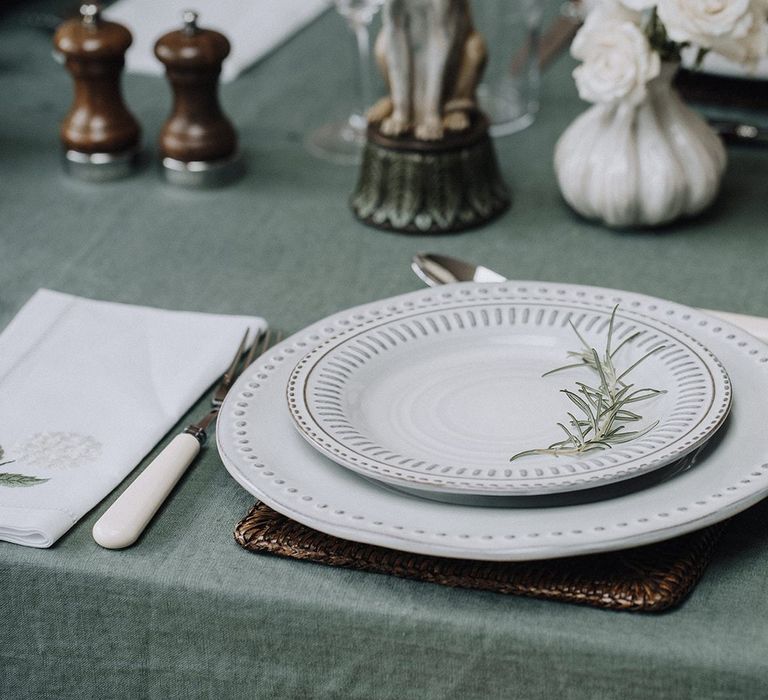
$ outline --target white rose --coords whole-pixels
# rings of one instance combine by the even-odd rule
[[[653,8],[657,5],[657,0],[620,0],[623,5],[634,11],[639,12]]]
[[[657,11],[670,39],[679,43],[687,43],[719,53],[734,61],[753,63],[768,52],[768,28],[766,24],[768,12],[768,3],[764,0],[659,0]]]
[[[661,63],[658,53],[652,50],[647,38],[637,24],[631,21],[607,21],[596,13],[590,15],[574,39],[571,50],[574,57],[584,62],[573,73],[581,99],[596,103],[610,103],[625,100],[632,104],[639,104],[646,96],[648,82],[659,75]]]
[[[758,20],[754,21],[746,35],[742,37],[719,37],[713,40],[710,48],[713,52],[718,53],[733,61],[745,64],[753,65],[768,54],[768,25],[763,15]]]
[[[645,8],[635,8],[634,5],[643,5],[648,3],[648,0],[592,0],[587,6],[589,10],[587,14],[588,17],[597,17],[593,22],[622,21],[631,21],[640,24],[640,11]],[[650,4],[656,4],[655,1]]]

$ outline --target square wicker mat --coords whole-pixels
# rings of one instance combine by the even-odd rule
[[[701,578],[724,526],[720,524],[665,542],[623,551],[561,559],[514,563],[461,560],[406,553],[385,548],[348,541],[318,532],[294,521],[257,502],[235,529],[235,540],[247,550],[329,565],[391,575],[437,584],[588,605],[606,609],[629,611],[656,612],[668,609],[682,602]]]

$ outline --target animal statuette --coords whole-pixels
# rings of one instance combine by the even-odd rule
[[[484,39],[474,28],[468,0],[387,0],[383,10],[383,28],[376,42],[375,56],[388,86],[389,94],[370,109],[368,114],[369,122],[377,125],[383,135],[394,137],[411,133],[417,140],[434,141],[442,139],[447,132],[461,132],[470,128],[471,114],[477,109],[476,89],[486,63],[487,54]]]
[[[438,234],[478,227],[499,216],[510,205],[510,195],[501,174],[489,134],[489,120],[477,107],[476,89],[486,63],[486,44],[472,23],[469,0],[387,0],[383,8],[383,28],[376,42],[375,54],[387,82],[389,94],[368,110],[369,125],[357,184],[349,205],[360,222],[385,230],[418,234]]]

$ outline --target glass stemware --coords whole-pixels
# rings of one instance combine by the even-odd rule
[[[477,93],[480,106],[491,120],[491,135],[504,136],[524,129],[533,123],[539,107],[539,87],[540,77],[539,46],[544,4],[537,0],[483,0],[474,4],[474,17],[477,29],[484,35],[490,48],[488,64]]]
[[[315,155],[326,160],[343,164],[356,164],[360,159],[367,126],[366,111],[375,101],[372,68],[370,25],[385,0],[335,0],[336,9],[345,20],[355,37],[358,55],[358,83],[356,101],[353,111],[347,118],[324,125],[309,134],[306,143],[308,149]]]

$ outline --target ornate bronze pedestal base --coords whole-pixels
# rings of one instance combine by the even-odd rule
[[[405,233],[426,234],[455,232],[479,226],[497,217],[510,206],[510,194],[501,176],[488,132],[488,121],[482,114],[475,114],[470,128],[464,132],[447,134],[445,138],[435,142],[419,141],[409,136],[394,138],[383,136],[375,123],[369,127],[359,181],[350,203],[355,216],[364,223],[377,228]]]

